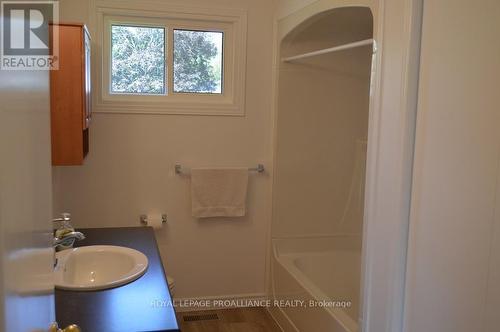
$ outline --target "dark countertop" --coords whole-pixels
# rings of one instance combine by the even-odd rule
[[[130,227],[128,228],[107,228],[77,229],[86,235],[86,239],[75,244],[75,246],[102,245],[114,245],[128,247],[141,251],[148,257],[149,263],[146,273],[140,278],[126,285],[111,289],[99,291],[83,292],[55,290],[56,316],[59,326],[63,327],[73,324],[79,325],[83,332],[144,332],[179,331],[174,309],[171,305],[171,299],[166,278],[155,238],[153,229],[149,227]]]

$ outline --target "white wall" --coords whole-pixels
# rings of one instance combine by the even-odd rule
[[[309,4],[316,2],[318,0],[276,0],[277,5],[276,6],[276,15],[278,19],[284,18],[285,17],[305,7]]]
[[[500,28],[500,3],[496,0],[471,1],[463,0],[425,1],[424,12],[420,85],[409,253],[408,261],[406,312],[406,332],[465,332],[469,331],[488,332],[498,331],[500,324],[500,273],[500,225],[499,208],[500,116],[498,100],[500,81],[500,45],[497,41]]]
[[[57,209],[71,212],[76,227],[105,227],[138,226],[140,214],[149,212],[168,213],[169,225],[156,233],[160,250],[168,274],[176,278],[176,297],[198,297],[264,293],[267,237],[270,220],[271,198],[271,174],[252,175],[250,179],[248,215],[244,218],[197,221],[190,216],[189,180],[173,174],[174,162],[181,161],[186,167],[207,166],[253,166],[261,161],[271,171],[271,78],[273,30],[273,3],[265,0],[219,0],[210,2],[210,6],[248,9],[248,43],[245,117],[95,114],[90,132],[90,153],[83,167],[54,167],[56,204]],[[65,0],[61,1],[61,20],[89,22],[88,1]],[[203,0],[178,1],[182,5],[207,5]]]

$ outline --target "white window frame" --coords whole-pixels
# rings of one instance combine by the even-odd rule
[[[95,41],[98,45],[96,60],[94,64],[94,89],[95,93],[94,108],[96,113],[128,113],[218,115],[245,116],[244,104],[246,61],[246,33],[247,21],[246,12],[242,10],[188,8],[168,5],[163,1],[144,2],[122,1],[105,0],[92,0],[95,14]],[[126,25],[160,27],[165,29],[166,83],[166,95],[143,94],[111,93],[111,25]],[[223,72],[222,93],[193,93],[173,92],[173,32],[176,29],[223,32]]]

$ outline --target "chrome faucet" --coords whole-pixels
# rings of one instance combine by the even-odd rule
[[[54,228],[56,229],[54,238],[53,239],[53,246],[56,250],[60,250],[67,249],[72,247],[75,241],[86,239],[83,233],[75,231],[70,223],[71,219],[71,215],[68,213],[62,213],[60,218],[52,219],[53,225],[60,224],[60,226]]]
[[[77,240],[81,240],[85,239],[85,235],[80,232],[72,231],[70,232],[65,234],[60,237],[54,237],[53,242],[53,247],[57,249],[63,247],[65,248],[72,247],[75,241]]]

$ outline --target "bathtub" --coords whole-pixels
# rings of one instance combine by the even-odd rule
[[[275,306],[272,310],[273,315],[281,324],[285,331],[316,332],[355,332],[359,331],[360,301],[361,253],[361,237],[357,235],[299,239],[273,239],[272,284],[272,290]],[[299,303],[299,305],[287,305],[290,303]]]

